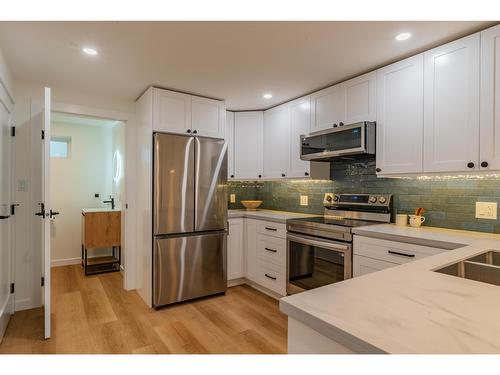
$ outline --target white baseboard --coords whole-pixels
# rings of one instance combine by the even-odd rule
[[[81,260],[81,258],[79,257],[77,258],[57,259],[53,259],[51,262],[51,267],[56,267],[69,265],[80,264]]]
[[[12,295],[10,294],[3,306],[0,306],[0,343],[1,343],[9,321],[10,320],[11,312]]]
[[[31,309],[36,308],[41,306],[37,305],[37,306],[34,305],[32,300],[27,298],[26,299],[22,299],[18,300],[15,301],[15,311],[19,311]]]
[[[244,278],[238,278],[236,279],[228,280],[227,282],[227,286],[230,287],[241,285],[246,283],[246,279]]]

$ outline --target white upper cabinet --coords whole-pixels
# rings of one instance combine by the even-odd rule
[[[344,120],[345,114],[345,103],[342,85],[338,85],[332,86],[312,94],[311,95],[311,115],[312,121],[311,128],[311,132],[318,131],[333,127],[334,124],[338,124]]]
[[[424,79],[423,54],[420,54],[379,69],[377,73],[377,144],[376,160],[377,173],[381,174],[416,173],[422,172],[423,168],[423,83]]]
[[[431,50],[424,53],[424,172],[449,172],[472,171],[478,169],[479,153],[479,92],[480,34],[474,34]]]
[[[153,88],[153,130],[156,131],[183,134],[191,134],[217,138],[224,138],[225,124],[225,105],[224,101],[209,99],[157,88]]]
[[[481,32],[481,67],[480,122],[480,166],[481,170],[500,170],[500,25],[496,26]]]
[[[166,90],[153,88],[153,130],[155,131],[179,133],[187,133],[191,131],[191,96],[189,95]]]
[[[263,111],[254,111],[252,112],[236,112],[234,116],[234,174],[236,179],[250,179],[257,180],[263,177]]]
[[[282,178],[286,177],[289,169],[290,153],[290,112],[288,103],[271,109],[264,112],[264,126],[263,145],[264,149],[263,170],[264,178]]]
[[[228,171],[227,175],[229,180],[235,179],[234,164],[234,112],[226,111],[225,138],[228,146],[227,151]]]
[[[301,147],[301,143],[300,136],[304,134],[310,133],[311,121],[310,97],[308,96],[303,98],[297,99],[289,103],[290,119],[290,166],[287,177],[291,177],[295,178],[300,177],[308,177],[310,174],[310,161],[305,161],[300,159]]]
[[[377,115],[377,103],[376,98],[377,92],[376,88],[377,78],[376,72],[371,72],[344,82],[341,84],[344,97],[344,116],[340,121],[346,124],[350,124],[363,121],[376,121]]]
[[[191,119],[192,119],[191,126],[192,133],[198,135],[216,138],[224,138],[225,112],[225,103],[222,101],[211,99],[192,96],[191,108],[192,112]]]

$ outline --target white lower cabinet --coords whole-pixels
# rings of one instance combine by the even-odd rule
[[[284,224],[245,218],[237,218],[233,219],[229,219],[229,232],[227,244],[227,265],[228,269],[227,276],[228,280],[232,280],[243,277],[261,286],[282,296],[286,295],[286,229]]]
[[[447,251],[446,249],[418,245],[407,243],[372,238],[355,235],[353,243],[353,276],[355,277],[399,265],[416,260],[441,253]]]
[[[237,218],[235,219],[230,219],[228,223],[227,250],[227,279],[232,280],[240,278],[244,276],[244,218]]]

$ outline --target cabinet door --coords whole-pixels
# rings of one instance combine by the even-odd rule
[[[226,139],[228,146],[227,156],[228,164],[228,176],[229,180],[235,179],[234,168],[234,112],[226,111],[225,139]]]
[[[397,264],[379,260],[357,255],[353,255],[353,277],[357,277],[392,267],[397,266]]]
[[[154,97],[153,102],[153,130],[157,131],[175,133],[180,133],[184,134],[191,131],[191,97],[190,95],[159,89],[154,89],[153,93]]]
[[[480,37],[478,33],[439,47],[424,53],[424,172],[450,172],[471,171],[478,168],[479,150],[479,81]]]
[[[345,124],[350,124],[363,121],[376,121],[376,94],[377,96],[376,87],[377,77],[375,72],[371,72],[341,83],[344,97],[344,101],[345,105],[344,110],[345,114],[343,119],[341,121]]]
[[[377,173],[383,174],[391,174],[418,173],[423,171],[423,83],[424,79],[423,62],[423,53],[377,70],[377,147],[376,157]]]
[[[257,220],[251,219],[245,219],[245,263],[246,267],[245,272],[245,277],[257,283],[259,279],[258,269],[257,244]]]
[[[481,170],[500,170],[500,25],[496,26],[481,32],[481,78],[480,111],[480,166]]]
[[[228,219],[229,231],[227,238],[227,279],[230,280],[240,278],[244,276],[244,270],[243,251],[244,247],[243,238],[243,227],[244,219],[239,218],[237,219]]]
[[[191,129],[193,133],[198,135],[216,138],[224,138],[225,112],[225,105],[224,101],[210,99],[192,96],[192,102],[191,106],[192,110],[192,115]]]
[[[264,130],[263,145],[264,149],[263,170],[264,178],[285,178],[289,169],[290,143],[290,113],[288,103],[266,111],[264,113]]]
[[[315,93],[311,94],[311,107],[312,123],[311,130],[312,132],[326,129],[344,120],[344,106],[345,106],[342,86],[340,84],[322,90]]]
[[[310,174],[310,161],[305,161],[300,159],[301,147],[300,135],[307,134],[310,132],[311,124],[311,118],[310,97],[308,96],[293,101],[289,103],[290,119],[290,165],[288,173],[288,177],[308,177]]]
[[[252,112],[235,112],[234,137],[234,166],[235,172],[234,174],[236,179],[250,179],[257,180],[262,178],[263,162],[263,112],[259,111]]]

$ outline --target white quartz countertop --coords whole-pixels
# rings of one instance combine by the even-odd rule
[[[268,221],[284,223],[289,219],[295,218],[308,217],[318,216],[320,215],[315,215],[282,211],[268,210],[263,209],[255,210],[236,209],[234,210],[228,210],[228,218],[243,218],[243,217]]]
[[[82,209],[82,213],[86,213],[105,212],[115,212],[122,211],[120,210],[122,209],[118,208],[113,209],[105,207],[101,207],[99,208],[84,208]]]
[[[500,250],[500,236],[471,232],[446,230],[435,228],[408,228],[391,225],[377,225],[366,227],[361,227],[356,230],[359,234],[371,233],[375,237],[382,235],[392,235],[391,239],[400,239],[412,238],[457,244],[462,243],[462,247],[409,263],[280,299],[280,309],[291,317],[302,322],[327,337],[340,343],[357,352],[380,353],[500,353],[500,287],[493,285],[438,273],[433,271],[471,256],[493,249]]]

